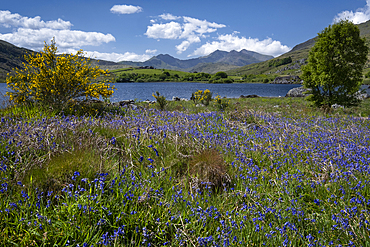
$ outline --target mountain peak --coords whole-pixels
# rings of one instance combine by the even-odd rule
[[[169,69],[185,71],[189,72],[196,70],[199,72],[208,72],[206,71],[200,71],[199,68],[207,68],[207,66],[197,66],[203,64],[222,64],[229,68],[232,66],[236,67],[243,66],[253,63],[256,63],[268,60],[273,58],[272,56],[268,56],[264,55],[258,53],[245,50],[241,50],[240,52],[233,50],[229,52],[220,50],[217,50],[206,56],[184,60],[177,59],[172,56],[168,54],[160,54],[151,58],[147,61],[142,63],[122,62],[120,63],[135,66],[152,66],[156,68],[165,69]]]

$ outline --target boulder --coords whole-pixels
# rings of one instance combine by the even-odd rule
[[[285,97],[304,97],[308,95],[304,93],[311,90],[312,89],[306,89],[303,87],[296,87],[298,88],[294,88],[290,90],[289,90]],[[367,93],[360,90],[359,91],[355,93],[355,98],[359,100],[363,100],[369,97],[369,95]]]
[[[247,96],[241,95],[240,98],[259,98],[260,96],[254,94],[252,95],[245,95]]]
[[[179,97],[173,96],[172,101],[181,101],[181,99]]]
[[[309,89],[307,89],[303,87],[296,87],[298,88],[294,88],[290,90],[289,90],[285,97],[304,97],[308,95],[304,93],[311,90]]]
[[[359,91],[355,93],[355,98],[359,100],[363,100],[368,98],[369,96],[367,93],[360,90]]]
[[[331,105],[331,108],[336,109],[340,108],[344,109],[344,106],[338,104],[335,104]]]
[[[112,103],[113,106],[121,106],[132,105],[136,102],[133,100],[125,100],[121,101]]]

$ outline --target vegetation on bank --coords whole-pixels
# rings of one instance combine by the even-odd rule
[[[228,77],[227,73],[223,72],[218,72],[213,75],[203,72],[199,73],[195,72],[194,73],[190,73],[179,71],[168,70],[162,69],[153,69],[127,68],[111,71],[114,75],[116,82],[197,82],[220,83],[232,83],[234,80]]]

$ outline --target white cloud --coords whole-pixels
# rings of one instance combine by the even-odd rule
[[[0,25],[3,25],[9,28],[13,27],[18,28],[9,33],[0,34],[0,39],[7,41],[15,45],[35,50],[42,50],[44,43],[44,41],[49,42],[54,36],[59,50],[62,51],[71,48],[80,49],[80,47],[88,45],[97,46],[103,43],[107,43],[115,40],[114,36],[110,34],[105,34],[97,32],[86,32],[78,30],[69,30],[72,25],[69,21],[64,21],[60,19],[46,22],[42,20],[38,16],[33,18],[25,17],[18,14],[13,14],[8,11],[0,11]]]
[[[174,16],[170,14],[163,14],[158,16],[164,20],[171,20],[171,22],[158,24],[153,24],[147,27],[147,32],[144,34],[148,36],[146,37],[157,39],[183,39],[183,41],[178,45],[176,47],[178,53],[181,53],[187,50],[191,44],[201,42],[201,38],[206,38],[205,34],[215,32],[219,28],[227,27],[223,24],[219,24],[214,22],[209,22],[206,20],[201,20],[185,16],[181,17]],[[174,20],[179,20],[177,19],[183,19],[181,20],[175,22]]]
[[[111,34],[104,34],[96,32],[86,32],[75,30],[55,30],[47,28],[43,28],[38,30],[22,28],[19,28],[16,32],[4,34],[0,34],[0,39],[4,40],[21,47],[24,47],[35,50],[42,50],[45,40],[48,44],[52,38],[54,37],[60,52],[61,51],[68,48],[79,48],[88,45],[97,46],[103,43],[107,43],[116,40]]]
[[[152,26],[148,26],[147,31],[145,34],[146,35],[150,38],[159,39],[178,39],[182,32],[182,28],[181,24],[171,21],[173,22],[162,24],[153,24]]]
[[[109,10],[113,13],[122,14],[129,14],[138,13],[142,11],[142,7],[138,6],[128,5],[115,5]]]
[[[232,34],[220,35],[217,40],[210,43],[208,42],[200,47],[194,51],[192,55],[198,55],[202,56],[207,55],[217,50],[229,51],[234,50],[240,51],[240,50],[244,49],[268,55],[277,56],[287,52],[291,49],[287,45],[282,45],[280,41],[272,40],[271,38],[267,38],[264,40],[255,39],[251,38],[239,37],[234,33]]]
[[[140,55],[132,52],[118,53],[103,53],[95,51],[84,51],[85,57],[89,57],[91,58],[109,61],[119,62],[122,61],[129,61],[142,62],[146,61],[151,58],[151,56],[146,54],[144,54]],[[74,55],[77,51],[73,49],[68,49],[66,53],[74,53]]]
[[[157,50],[156,49],[152,50],[150,49],[148,49],[144,52],[148,54],[153,54],[157,52]]]
[[[165,14],[159,15],[159,17],[165,20],[176,20],[181,18],[182,17],[175,16],[169,13],[167,13]]]
[[[336,23],[342,20],[348,20],[354,23],[355,24],[359,24],[367,21],[370,20],[370,0],[366,0],[367,3],[364,8],[360,8],[355,11],[357,12],[349,11],[344,11],[336,15],[333,20],[333,23]]]
[[[69,21],[65,21],[61,19],[46,22],[42,20],[40,16],[37,16],[33,18],[25,17],[22,16],[17,13],[13,14],[9,11],[5,10],[7,11],[0,11],[0,24],[8,28],[13,27],[22,27],[30,29],[39,29],[43,28],[60,29],[69,29],[72,25]]]
[[[178,51],[178,53],[181,53],[187,50],[191,43],[188,41],[186,40],[184,41],[179,45],[176,46],[176,48]]]

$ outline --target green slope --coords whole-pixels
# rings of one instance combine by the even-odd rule
[[[278,76],[290,74],[291,75],[300,75],[302,70],[298,69],[293,69],[289,70],[281,71],[283,68],[292,66],[298,61],[303,59],[307,59],[310,50],[315,43],[316,37],[297,45],[290,51],[276,58],[266,61],[241,67],[242,68],[233,69],[226,72],[230,75],[248,75],[252,74],[257,75],[261,74],[274,75]],[[370,48],[370,21],[357,25],[359,26],[361,36],[366,38],[366,43]],[[275,67],[269,67],[269,62],[280,60],[288,57],[292,57],[292,63]],[[368,61],[365,67],[364,73],[370,71],[370,52],[368,56]]]
[[[0,82],[5,82],[6,77],[7,73],[11,72],[13,68],[20,68],[22,67],[22,63],[24,60],[24,56],[28,53],[32,53],[32,51],[24,48],[20,48],[13,45],[5,41],[1,40],[0,41]]]

